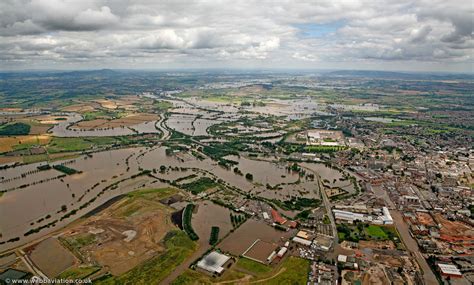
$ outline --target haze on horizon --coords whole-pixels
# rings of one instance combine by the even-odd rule
[[[165,69],[184,68],[231,68],[362,69],[428,71],[473,72],[473,1],[424,0],[376,1],[352,0],[293,1],[169,1],[125,0],[86,0],[78,1],[56,0],[3,0],[0,4],[0,70],[43,69],[81,69],[114,68],[138,69],[147,68]]]

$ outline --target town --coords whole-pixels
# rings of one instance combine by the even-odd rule
[[[33,277],[91,280],[94,284],[152,283],[173,284],[251,283],[280,284],[469,284],[474,283],[473,119],[472,78],[420,80],[388,77],[383,72],[375,80],[337,72],[317,75],[257,74],[251,79],[237,73],[221,78],[217,73],[192,84],[197,74],[133,73],[126,75],[143,85],[133,94],[66,98],[36,106],[24,98],[3,99],[0,114],[0,217],[0,282]],[[79,72],[91,90],[105,84],[116,94],[121,92],[113,81],[114,71]],[[425,97],[436,91],[439,97],[449,92],[457,98],[441,108]],[[61,83],[63,74],[59,73],[47,80]],[[166,88],[152,87],[168,81],[178,82]],[[40,76],[36,88],[49,88]],[[13,92],[22,85],[21,80],[11,86]],[[156,79],[152,86],[143,77]],[[374,96],[383,90],[386,96]],[[364,88],[364,97],[357,88]]]

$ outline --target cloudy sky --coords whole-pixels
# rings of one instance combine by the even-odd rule
[[[473,72],[473,20],[474,0],[323,0],[301,1],[227,0],[203,1],[161,0],[0,0],[0,70],[23,69],[143,68],[280,68],[418,70]]]

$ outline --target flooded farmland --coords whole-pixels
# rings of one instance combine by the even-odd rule
[[[11,189],[0,198],[0,230],[2,234],[2,242],[13,238],[20,237],[22,242],[33,239],[68,223],[117,195],[123,194],[144,187],[152,187],[156,188],[167,185],[148,176],[137,176],[142,169],[159,169],[162,165],[166,167],[166,171],[154,173],[155,177],[169,181],[174,181],[196,172],[195,170],[203,171],[223,180],[230,186],[249,192],[253,191],[265,197],[282,199],[290,195],[296,195],[300,192],[310,195],[315,183],[303,183],[295,187],[290,186],[278,194],[266,190],[264,184],[293,183],[299,179],[297,174],[288,173],[285,166],[265,161],[257,161],[246,158],[231,158],[239,161],[239,167],[244,171],[251,172],[255,175],[253,181],[249,181],[242,176],[220,166],[216,162],[209,159],[199,160],[186,152],[171,156],[166,156],[166,147],[142,148],[115,150],[83,155],[78,158],[55,162],[51,165],[61,164],[80,172],[72,175],[65,175],[54,169],[36,171],[40,163],[31,164],[8,169],[0,170],[0,177],[3,177],[2,190]],[[5,249],[14,246],[18,242],[2,243],[0,248]],[[41,230],[26,237],[23,234],[40,226]],[[75,214],[63,219],[63,216],[75,209]],[[23,173],[30,173],[19,179],[13,179]],[[53,226],[45,226],[52,221],[56,221]],[[93,201],[85,206],[88,201]]]
[[[221,244],[220,242],[220,247],[223,252],[228,252],[236,256],[242,255],[255,241],[259,239],[266,242],[273,243],[278,243],[283,240],[287,239],[295,233],[291,230],[286,232],[277,230],[269,225],[261,221],[259,221],[252,219],[250,219],[232,233]]]
[[[60,121],[49,130],[49,133],[57,137],[98,137],[119,136],[123,136],[136,134],[151,133],[160,133],[160,129],[157,129],[156,125],[158,121],[149,121],[129,126],[112,127],[92,129],[86,129],[73,127],[74,124],[84,119],[82,116],[76,113],[67,113],[64,121]]]

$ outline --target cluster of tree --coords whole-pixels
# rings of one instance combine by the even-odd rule
[[[53,168],[58,171],[62,172],[68,175],[70,175],[78,173],[78,171],[74,169],[68,167],[61,164],[57,165],[54,165]]]
[[[214,245],[218,242],[219,234],[219,227],[215,226],[214,225],[211,229],[210,237],[209,242],[209,244],[213,246]]]
[[[249,173],[248,172],[245,176],[246,179],[252,181],[253,179],[253,174]]]
[[[235,174],[240,175],[242,176],[243,174],[241,170],[237,167],[235,167],[233,171],[234,171]]]
[[[218,186],[219,184],[217,183],[212,179],[208,177],[202,177],[197,180],[186,184],[181,185],[180,187],[190,192],[195,195],[196,195],[208,189]]]
[[[233,227],[235,228],[242,224],[242,223],[246,221],[246,216],[244,215],[233,215],[231,212],[230,216]]]
[[[24,123],[18,122],[17,123],[9,124],[0,127],[0,135],[5,136],[24,135],[25,135],[29,134],[31,127],[30,125]]]
[[[190,238],[191,240],[195,240],[194,241],[199,239],[198,235],[197,235],[192,227],[192,213],[194,209],[194,204],[188,204],[185,209],[184,211],[183,218],[183,228]]]

